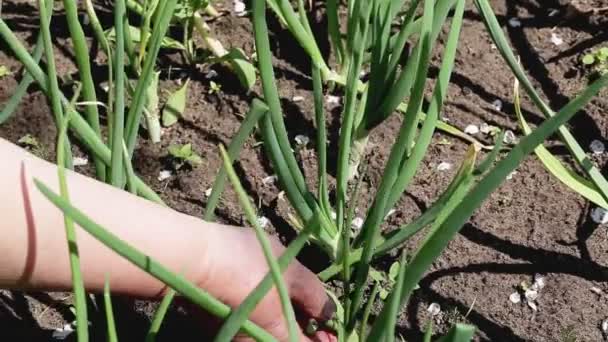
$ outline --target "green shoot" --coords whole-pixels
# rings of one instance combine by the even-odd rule
[[[186,163],[192,167],[196,167],[202,163],[202,159],[192,148],[192,143],[188,143],[183,145],[169,145],[168,150],[169,154],[173,157],[176,162],[176,169],[180,169]]]

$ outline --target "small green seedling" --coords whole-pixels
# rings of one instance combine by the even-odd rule
[[[162,122],[165,127],[171,126],[177,122],[179,118],[183,117],[183,114],[186,108],[188,91],[189,79],[187,79],[182,86],[170,95],[165,106],[163,110],[162,117]]]
[[[202,158],[197,153],[193,151],[191,143],[189,143],[182,145],[171,145],[168,149],[169,153],[174,159],[177,163],[175,167],[179,169],[186,163],[192,167],[196,167],[202,163]]]
[[[400,265],[399,261],[395,261],[390,267],[387,276],[387,282],[386,286],[382,287],[380,290],[379,295],[382,300],[386,300],[392,289],[396,281],[399,272],[400,266]]]
[[[603,47],[596,49],[587,54],[583,56],[582,61],[583,64],[591,68],[592,68],[593,73],[602,76],[608,74],[608,47]]]
[[[210,81],[210,88],[208,92],[210,94],[219,94],[219,93],[221,90],[221,85],[220,85],[213,81]]]
[[[7,76],[11,74],[10,70],[4,65],[0,65],[0,78]]]

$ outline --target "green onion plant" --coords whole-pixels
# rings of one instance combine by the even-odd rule
[[[317,139],[318,189],[309,189],[288,138],[272,66],[265,12],[267,3],[296,36],[306,34],[308,25],[304,16],[292,16],[288,1],[253,0],[252,5],[255,40],[264,100],[253,100],[250,112],[229,148],[227,159],[236,160],[244,139],[258,122],[266,154],[295,213],[294,228],[310,230],[312,241],[332,259],[331,265],[319,274],[321,280],[340,279],[344,293],[340,299],[341,312],[331,324],[338,332],[340,340],[392,341],[396,314],[408,301],[421,278],[477,208],[529,154],[537,150],[542,142],[554,133],[566,130],[564,124],[595,96],[608,82],[608,77],[600,78],[559,111],[547,116],[547,120],[523,138],[504,156],[502,145],[504,134],[498,134],[495,146],[482,162],[477,162],[481,146],[472,143],[451,183],[426,212],[411,222],[390,233],[381,233],[384,219],[411,183],[437,129],[452,70],[466,1],[411,1],[395,38],[391,40],[391,28],[399,1],[348,1],[349,19],[356,18],[348,28],[344,46],[337,48],[346,64],[345,99],[340,122],[336,187],[329,190],[327,171],[327,146],[326,117],[322,106],[324,66],[312,57],[312,78]],[[353,236],[350,210],[359,196],[352,181],[352,160],[361,156],[357,142],[361,137],[360,130],[375,127],[400,107],[406,97],[408,104],[404,109],[402,123],[384,168],[380,183],[366,212],[362,230]],[[418,232],[426,235],[420,244],[403,259],[397,280],[380,313],[372,321],[364,298],[373,269],[373,261],[397,248]],[[438,75],[424,115],[422,110],[430,60],[440,30],[447,25],[449,30]],[[212,218],[217,199],[223,188],[227,170],[225,165],[218,175],[206,211],[206,218]],[[457,325],[442,339],[465,341],[472,337],[473,329],[465,325]],[[413,39],[413,48],[404,67],[399,65],[404,43]],[[359,76],[366,59],[370,60],[369,81],[361,86]],[[477,2],[484,19],[491,24],[492,10],[484,1]],[[503,32],[488,25],[494,38]],[[447,17],[453,11],[448,26]]]

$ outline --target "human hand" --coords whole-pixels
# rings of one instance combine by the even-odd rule
[[[218,243],[210,243],[202,267],[204,271],[198,284],[216,298],[232,307],[237,307],[258,284],[268,272],[268,267],[261,248],[253,230],[249,229],[233,227],[224,227],[217,233]],[[283,274],[288,291],[303,328],[311,317],[319,322],[324,322],[330,319],[335,311],[335,305],[325,292],[323,285],[315,274],[294,259]],[[274,286],[253,311],[249,319],[268,331],[280,341],[288,341],[288,332],[278,293]],[[324,331],[319,331],[313,336],[307,336],[300,330],[300,341],[308,341],[333,342],[338,340],[333,334]],[[274,256],[279,257],[285,249],[276,238],[270,237]],[[236,341],[250,341],[246,336],[238,336]]]

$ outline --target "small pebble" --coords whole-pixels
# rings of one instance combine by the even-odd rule
[[[533,286],[539,289],[543,289],[544,288],[546,284],[545,281],[545,277],[544,277],[540,275],[535,275],[534,280],[535,278]]]
[[[88,164],[88,158],[84,157],[74,157],[73,160],[73,166],[84,166]]]
[[[521,302],[521,295],[517,292],[513,292],[509,297],[509,299],[512,303],[517,304]]]
[[[471,124],[472,125],[468,125],[464,130],[464,133],[471,135],[473,135],[479,133],[479,127]]]
[[[428,308],[427,311],[428,312],[433,316],[434,316],[438,315],[441,311],[440,305],[436,303],[431,303]]]
[[[509,130],[507,130],[504,135],[503,141],[505,144],[512,145],[517,143],[517,139],[513,131]]]
[[[75,331],[71,324],[65,324],[63,328],[59,328],[54,330],[52,334],[52,338],[56,340],[64,340]]]
[[[262,183],[265,185],[269,185],[275,183],[278,178],[276,175],[270,175],[272,176],[268,176],[262,179]]]
[[[240,0],[234,0],[233,3],[234,7],[234,11],[237,16],[242,16],[246,15],[246,6],[244,2]]]
[[[514,18],[509,19],[508,23],[509,25],[510,26],[514,28],[521,27],[522,25],[521,20],[520,22],[519,18],[514,17]]]
[[[597,207],[591,210],[591,217],[594,222],[598,224],[604,224],[608,223],[608,212],[605,208]]]
[[[217,77],[218,75],[218,74],[215,70],[211,69],[205,74],[205,78],[208,79],[213,79]]]
[[[492,104],[492,107],[497,111],[501,111],[503,107],[503,103],[500,99],[496,99]]]
[[[594,140],[590,143],[590,147],[589,147],[591,151],[594,155],[599,155],[604,153],[605,151],[605,145],[602,141],[598,140]]]
[[[257,218],[257,222],[260,227],[263,228],[267,227],[270,222],[268,218],[264,216],[262,216]]]
[[[295,102],[300,102],[304,101],[304,97],[302,96],[294,96],[293,98],[292,96],[292,101]]]
[[[551,41],[554,45],[559,46],[563,44],[563,39],[555,33],[552,33],[551,37]]]
[[[526,289],[526,290],[524,294],[525,297],[528,302],[532,302],[536,300],[539,296],[539,294],[538,290],[535,289],[531,287],[532,288]]]
[[[516,171],[512,171],[506,178],[507,180],[511,180],[518,172]]]
[[[528,300],[527,304],[533,311],[537,311],[538,309],[537,304],[535,302],[529,301]]]
[[[210,196],[212,192],[212,188],[209,188],[205,190],[205,195],[206,197],[210,197]]]
[[[604,334],[608,334],[608,318],[604,320],[603,320],[601,324],[601,328]]]
[[[451,169],[452,166],[453,165],[447,162],[440,162],[442,163],[438,164],[437,169],[439,171],[446,171]]]
[[[168,170],[163,170],[161,171],[160,172],[158,178],[159,181],[163,181],[171,177],[172,175],[172,171]]]
[[[331,95],[326,95],[326,100],[327,104],[334,105],[339,105],[340,103],[340,98],[339,96]]]
[[[603,295],[603,291],[600,288],[596,287],[591,287],[590,290],[596,294],[599,295]]]
[[[302,135],[296,135],[295,140],[297,144],[301,146],[305,146],[310,142],[310,138],[308,136]]]
[[[360,230],[362,227],[364,223],[364,219],[360,217],[356,217],[352,220],[351,225],[351,227],[357,230]]]

